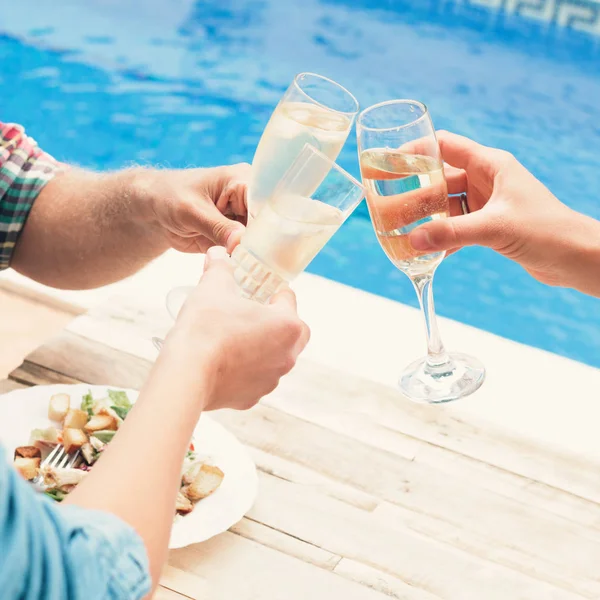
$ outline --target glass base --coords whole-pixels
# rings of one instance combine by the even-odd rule
[[[260,261],[240,244],[236,247],[231,256],[231,258],[234,268],[234,279],[239,286],[243,296],[263,304],[268,303],[271,297],[278,291],[287,286],[287,282],[267,266]]]
[[[402,392],[410,399],[417,402],[437,404],[453,401],[468,396],[480,388],[485,379],[485,368],[481,362],[475,358],[464,354],[455,353],[448,355],[449,361],[440,366],[429,365],[426,358],[418,360],[409,365],[400,377],[399,386]]]

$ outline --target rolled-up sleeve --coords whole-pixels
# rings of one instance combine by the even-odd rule
[[[111,514],[83,509],[72,505],[61,506],[35,492],[8,463],[4,450],[0,447],[0,593],[2,600],[127,600],[143,598],[151,589],[148,559],[144,544],[135,530]]]
[[[35,200],[45,185],[58,172],[66,167],[41,150],[33,139],[26,135],[24,129],[19,125],[0,122],[0,270],[8,268],[17,242]]]

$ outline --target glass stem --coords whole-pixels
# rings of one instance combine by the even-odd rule
[[[420,275],[411,279],[417,294],[422,313],[424,317],[427,341],[427,367],[432,371],[439,373],[453,367],[444,347],[439,332],[435,311],[433,296],[433,273],[430,274]]]

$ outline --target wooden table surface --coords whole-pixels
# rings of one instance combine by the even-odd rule
[[[461,416],[457,408],[414,405],[394,390],[302,359],[278,390],[249,412],[221,411],[213,416],[248,446],[259,472],[259,497],[248,515],[229,531],[205,543],[172,552],[156,597],[161,600],[201,599],[224,600],[384,600],[389,597],[410,600],[536,600],[600,598],[600,463],[530,442]],[[0,385],[0,392],[36,384],[82,382],[139,388],[146,377],[155,353],[149,338],[166,323],[164,315],[143,309],[127,299],[117,299],[73,321],[63,333],[39,348]]]

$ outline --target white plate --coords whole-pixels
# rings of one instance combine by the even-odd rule
[[[246,450],[233,435],[204,414],[194,432],[195,451],[206,456],[225,473],[225,477],[221,485],[215,493],[197,503],[190,514],[177,518],[172,531],[169,548],[178,548],[204,541],[228,529],[240,520],[251,507],[256,497],[258,483],[255,465]],[[47,417],[49,399],[55,393],[68,393],[74,406],[78,407],[82,396],[90,390],[96,400],[107,396],[107,388],[103,386],[73,385],[53,385],[33,387],[8,393],[0,397],[0,441],[6,449],[11,460],[16,446],[27,445],[32,429],[48,427],[52,424]],[[138,391],[126,390],[132,403],[137,399]]]

